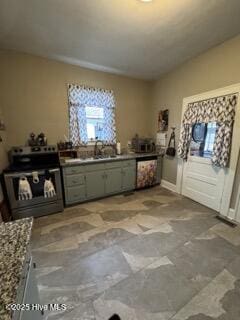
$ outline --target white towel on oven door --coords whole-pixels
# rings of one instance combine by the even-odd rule
[[[19,181],[18,198],[20,200],[28,200],[32,199],[32,193],[30,185],[26,177],[25,176],[21,176],[23,177],[20,177]]]
[[[44,183],[44,197],[47,198],[55,196],[56,194],[54,186],[51,180],[51,177],[48,181],[47,178]]]

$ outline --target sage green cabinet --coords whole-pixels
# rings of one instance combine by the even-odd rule
[[[84,201],[86,198],[86,189],[85,184],[76,186],[68,187],[67,187],[65,192],[67,201],[70,203],[74,203]]]
[[[105,172],[104,170],[101,170],[97,171],[85,172],[86,180],[86,198],[89,199],[97,198],[102,197],[105,195]]]
[[[76,165],[63,168],[63,176],[65,200],[66,205],[74,204],[88,200],[100,198],[109,195],[129,191],[135,189],[136,171],[136,159],[130,159],[128,160],[111,161],[104,163],[99,163]]]
[[[84,174],[75,174],[77,175],[72,175],[66,176],[66,183],[68,187],[77,186],[77,185],[81,185],[85,184],[85,178]]]
[[[131,190],[135,189],[136,179],[136,168],[132,166],[128,167],[123,167],[122,170],[122,190],[125,191]]]
[[[120,166],[119,168],[115,168],[106,170],[105,173],[105,192],[107,196],[109,194],[120,193],[122,189],[122,170]]]

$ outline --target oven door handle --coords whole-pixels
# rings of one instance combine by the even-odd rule
[[[40,175],[44,175],[47,169],[46,170],[38,171],[32,170],[34,171],[30,172],[25,172],[17,173],[9,174],[5,174],[6,177],[11,178],[19,178],[23,176],[29,177],[32,176],[32,172],[35,172],[37,172],[39,176]],[[55,169],[49,169],[48,172],[51,173],[57,172],[60,170],[57,168]]]
[[[48,169],[50,170],[46,169],[47,170],[49,170],[47,171],[51,173],[58,172],[59,172],[59,168],[55,168],[57,169]]]

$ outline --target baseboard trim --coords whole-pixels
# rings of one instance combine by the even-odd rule
[[[173,192],[177,193],[177,187],[176,185],[171,183],[167,181],[162,179],[161,181],[161,185],[162,187],[167,189]]]
[[[229,225],[233,227],[236,227],[238,224],[236,221],[228,217],[224,216],[220,214],[219,214],[215,217],[218,219],[223,222],[224,222]]]

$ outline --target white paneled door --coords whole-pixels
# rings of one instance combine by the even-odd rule
[[[183,172],[182,189],[182,194],[206,206],[219,212],[220,211],[222,198],[226,174],[226,169],[221,168],[213,166],[210,159],[196,156],[191,156],[189,154],[188,160],[184,164]]]
[[[212,165],[211,159],[203,156],[199,157],[193,152],[189,153],[188,160],[184,162],[180,157],[178,160],[177,181],[176,188],[178,192],[200,203],[217,211],[223,217],[240,222],[240,203],[236,210],[230,210],[232,191],[234,183],[234,179],[237,166],[238,156],[240,145],[240,92],[240,83],[237,84],[188,97],[183,99],[182,118],[189,103],[197,102],[234,93],[238,95],[238,102],[236,108],[235,122],[233,128],[231,152],[230,160],[228,168],[223,169]],[[195,145],[193,145],[193,151],[194,151]],[[211,151],[208,155],[211,156]]]

